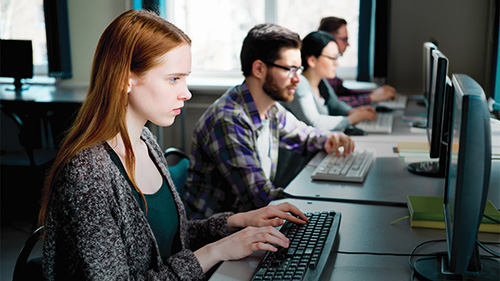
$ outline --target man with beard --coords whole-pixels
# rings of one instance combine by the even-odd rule
[[[206,110],[194,127],[189,173],[186,185],[185,205],[190,217],[196,219],[204,218],[216,213],[227,211],[246,211],[265,206],[271,201],[283,197],[283,188],[274,186],[278,156],[278,150],[280,146],[299,153],[314,152],[322,149],[340,155],[339,148],[343,147],[344,156],[352,152],[354,148],[354,142],[343,133],[318,129],[306,125],[281,106],[277,101],[287,102],[293,100],[295,90],[300,80],[299,76],[302,71],[300,50],[301,42],[299,35],[283,27],[273,24],[260,24],[251,29],[244,40],[240,56],[242,68],[245,79],[243,83],[228,90]]]

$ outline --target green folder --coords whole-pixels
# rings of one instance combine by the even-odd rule
[[[432,228],[445,229],[443,203],[443,197],[419,196],[408,195],[408,203],[407,203],[410,215],[410,223],[411,227],[417,227]],[[500,224],[483,217],[479,230],[481,232],[487,232],[500,233]],[[490,200],[487,200],[484,213],[496,220],[500,220],[500,213]]]

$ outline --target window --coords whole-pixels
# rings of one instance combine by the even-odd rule
[[[47,75],[48,70],[47,53],[47,48],[45,32],[45,25],[43,9],[43,0],[1,0],[0,19],[0,37],[3,39],[11,39],[32,40],[33,48],[33,53],[34,75]]]
[[[350,46],[341,59],[338,71],[342,78],[354,79],[356,77],[358,40],[359,1],[345,0],[312,1],[296,0],[256,0],[252,1],[242,0],[166,0],[167,19],[186,32],[192,38],[193,68],[193,76],[206,75],[223,72],[227,75],[241,76],[239,57],[242,42],[248,32],[254,25],[265,22],[273,22],[288,28],[298,33],[302,37],[317,29],[321,18],[328,16],[335,16],[344,18],[348,23],[349,40]]]

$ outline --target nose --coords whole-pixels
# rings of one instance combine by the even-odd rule
[[[179,97],[180,100],[187,100],[191,99],[192,95],[192,94],[189,90],[187,86],[187,84],[185,88],[180,94]]]
[[[300,75],[298,73],[294,73],[296,74],[291,78],[292,82],[297,83],[301,82],[300,81]]]

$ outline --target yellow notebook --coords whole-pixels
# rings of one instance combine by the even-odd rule
[[[415,196],[409,195],[407,203],[410,215],[410,226],[415,227],[445,229],[443,205],[443,197]],[[483,232],[500,233],[500,224],[483,217],[482,222],[479,228],[479,232]],[[489,216],[497,220],[500,220],[500,213],[490,200],[487,200],[484,213]]]
[[[429,145],[427,141],[399,141],[397,144],[398,148],[398,152],[416,152],[414,151],[423,152],[428,152],[429,150]]]

